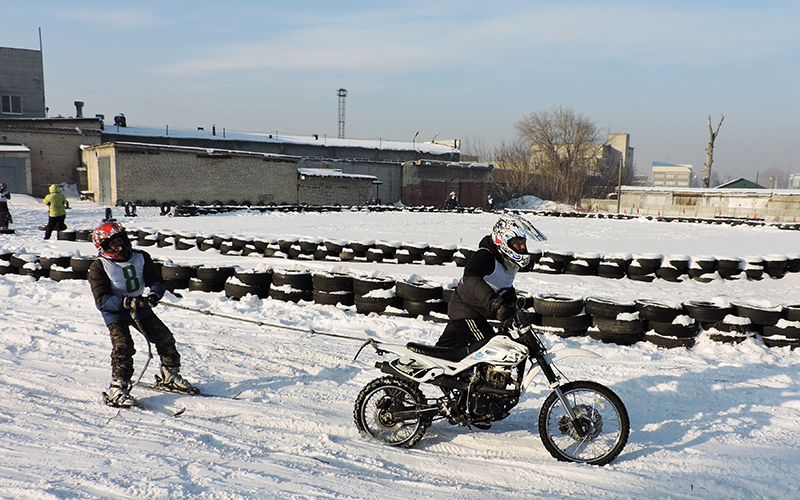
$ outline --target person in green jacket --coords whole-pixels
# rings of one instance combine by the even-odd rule
[[[45,197],[43,201],[46,205],[49,205],[49,216],[48,223],[45,229],[44,239],[49,240],[53,230],[62,230],[66,229],[65,219],[66,217],[66,209],[69,208],[69,203],[65,196],[61,193],[58,185],[54,184],[49,187],[50,194]]]

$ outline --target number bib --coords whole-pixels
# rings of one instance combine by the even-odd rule
[[[100,259],[103,265],[104,269],[110,280],[113,292],[117,295],[121,295],[138,296],[142,294],[144,287],[144,256],[140,253],[134,252],[132,257],[129,261],[123,262],[112,261],[105,258]]]

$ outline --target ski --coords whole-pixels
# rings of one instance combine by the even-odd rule
[[[140,382],[134,387],[139,387],[154,391],[163,392],[174,394],[201,397],[207,397],[229,399],[237,399],[243,391],[241,391],[233,395],[223,395],[203,392],[196,388],[196,392],[192,392],[176,390],[170,387],[161,385],[154,383]]]

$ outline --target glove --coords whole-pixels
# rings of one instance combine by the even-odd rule
[[[161,297],[155,292],[150,292],[147,296],[147,301],[150,307],[154,307],[157,306],[160,301]]]
[[[510,318],[515,314],[515,310],[514,306],[506,303],[502,298],[499,297],[492,300],[490,304],[490,311],[494,313],[497,320],[503,322]]]
[[[130,309],[134,310],[144,308],[149,306],[149,302],[147,298],[140,296],[134,297],[128,296],[123,297],[123,307],[126,309]]]

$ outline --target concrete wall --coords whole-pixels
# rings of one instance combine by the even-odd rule
[[[340,169],[343,173],[352,174],[374,176],[379,183],[372,186],[367,201],[374,197],[383,204],[394,204],[401,201],[402,192],[403,168],[401,162],[358,160],[323,160],[320,162],[329,168]]]
[[[297,184],[298,200],[300,204],[317,205],[363,205],[367,203],[372,195],[373,180],[369,178],[357,178],[340,176],[308,175],[300,175]]]
[[[18,117],[41,118],[46,117],[42,51],[0,47],[0,95],[8,95],[21,97],[22,115],[3,115],[0,108],[0,117]],[[6,18],[6,22],[10,22],[10,19]]]
[[[129,201],[149,203],[180,202],[187,201],[212,203],[216,201],[241,203],[247,201],[254,204],[297,204],[297,158],[244,152],[212,151],[199,148],[176,148],[137,144],[112,143],[84,149],[83,160],[86,166],[89,190],[93,192],[95,201],[110,205]],[[106,181],[104,168],[108,169]]]
[[[800,193],[789,190],[737,189],[673,189],[639,188],[622,186],[622,197],[619,202],[619,211],[626,214],[678,217],[683,216],[705,218],[754,218],[777,222],[794,222],[800,219]],[[617,213],[617,200],[586,199],[581,202],[582,210],[612,212]]]
[[[28,194],[38,197],[47,196],[50,184],[78,184],[79,177],[76,170],[81,166],[81,158],[80,149],[82,145],[99,144],[102,123],[98,118],[4,119],[0,118],[0,135],[6,143],[25,144],[30,150],[31,190]]]

